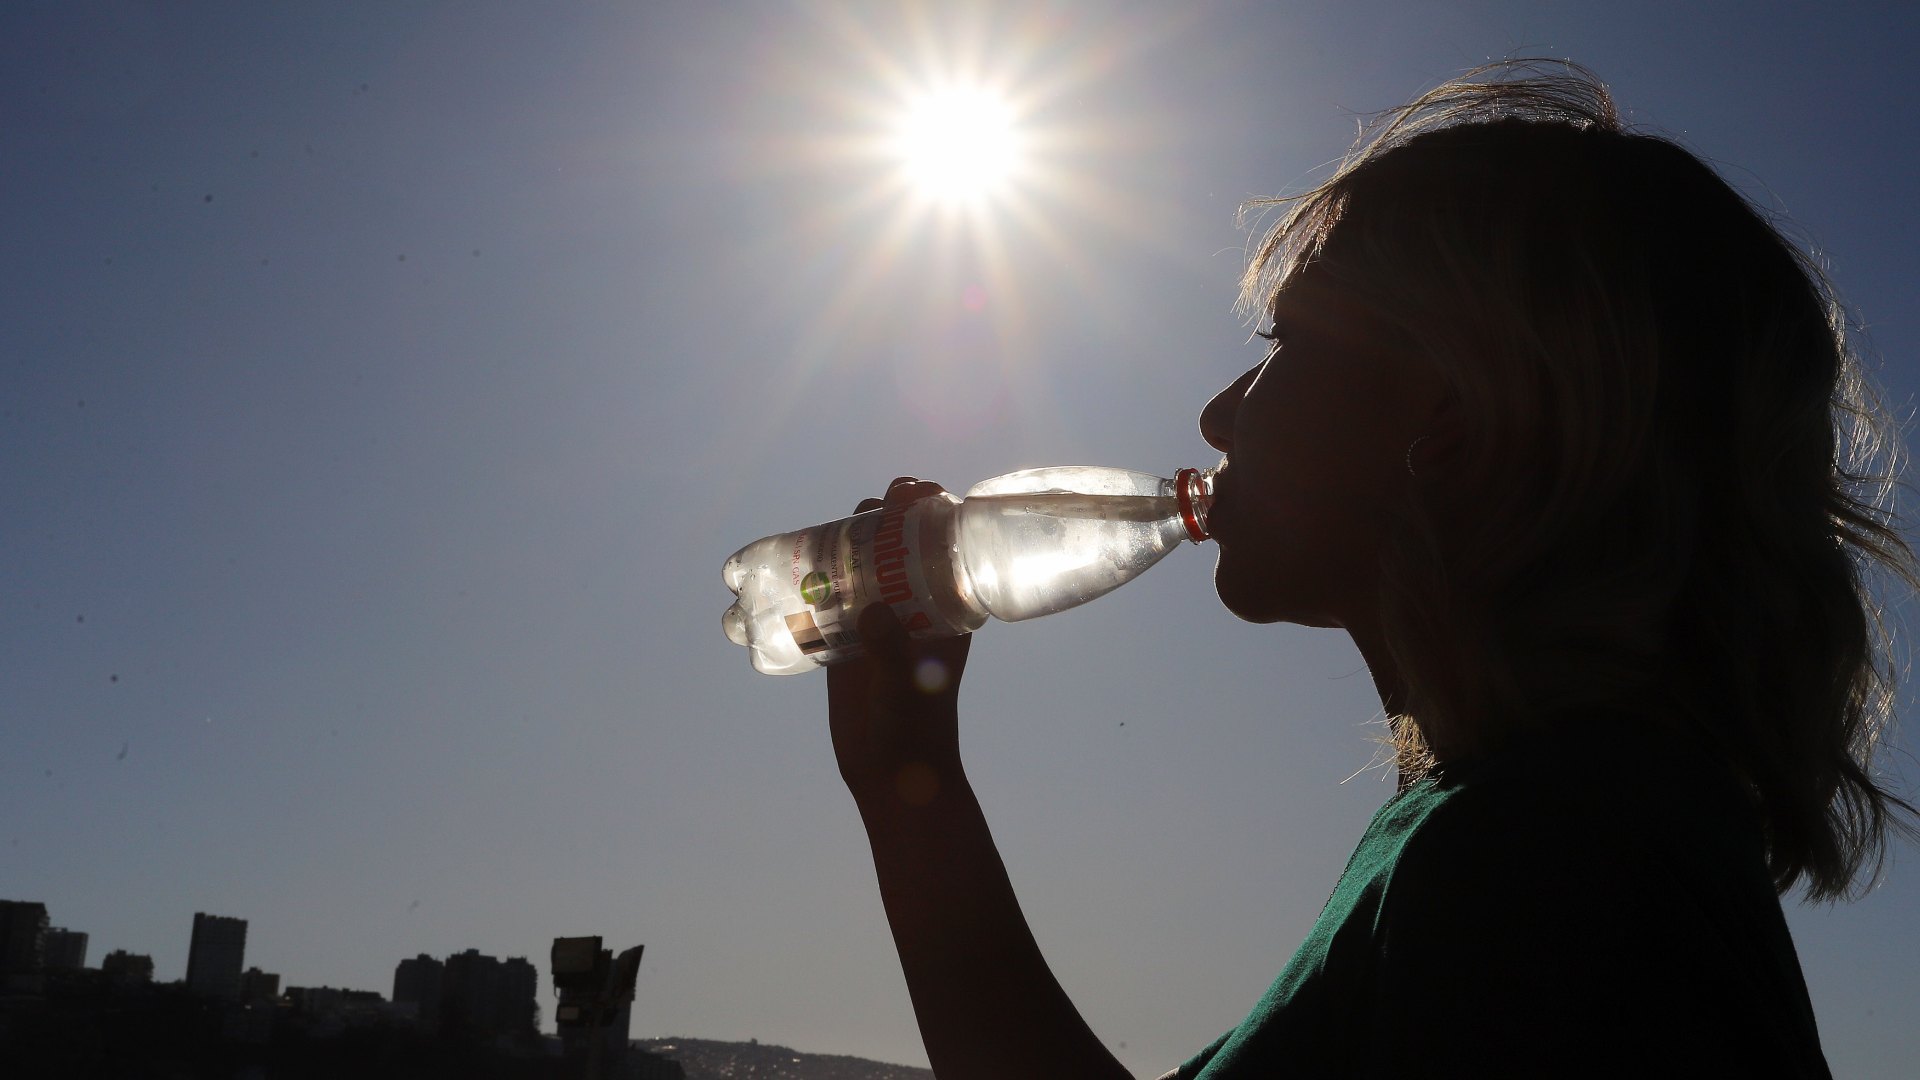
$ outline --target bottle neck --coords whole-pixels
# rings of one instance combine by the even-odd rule
[[[1210,536],[1207,525],[1208,514],[1213,501],[1213,471],[1190,468],[1182,468],[1176,472],[1173,485],[1181,519],[1190,540],[1195,543],[1205,542]]]

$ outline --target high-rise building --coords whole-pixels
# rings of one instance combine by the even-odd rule
[[[35,993],[42,991],[45,965],[45,938],[48,928],[48,916],[44,904],[37,902],[15,901],[0,901],[0,991]]]
[[[533,1038],[537,1034],[534,1023],[538,983],[537,970],[525,958],[512,958],[503,962],[472,949],[448,957],[443,969],[440,1014],[441,1023],[450,1031],[480,1037]]]
[[[531,1038],[537,1035],[536,1019],[538,991],[538,969],[524,957],[513,957],[503,961],[498,994],[498,1013],[501,1032]]]
[[[45,935],[45,967],[47,971],[77,971],[85,967],[85,963],[89,937],[87,933],[60,928],[50,928]]]
[[[143,954],[131,954],[121,950],[113,950],[102,959],[101,971],[113,981],[124,983],[151,983],[154,965],[151,957]]]
[[[414,958],[401,961],[396,967],[392,999],[397,1006],[411,1006],[421,1025],[428,1030],[437,1030],[444,968],[441,962],[424,953]]]
[[[240,997],[245,1004],[270,1004],[279,997],[280,974],[275,973],[266,973],[255,967],[250,967],[240,977]]]
[[[200,995],[235,1000],[241,998],[241,977],[244,958],[247,923],[244,919],[217,916],[195,912],[187,969],[186,982],[189,991]]]

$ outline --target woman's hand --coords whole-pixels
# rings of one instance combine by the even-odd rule
[[[864,813],[885,813],[905,807],[926,807],[961,779],[957,730],[957,696],[971,638],[912,639],[888,605],[875,603],[862,612],[857,625],[866,655],[833,665],[827,670],[830,728],[841,773]],[[940,495],[944,490],[937,484],[904,476],[892,482],[884,500],[866,499],[856,509],[862,512]]]

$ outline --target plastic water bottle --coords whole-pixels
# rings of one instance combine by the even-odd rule
[[[1197,543],[1207,538],[1207,513],[1212,501],[1212,473],[1182,468],[1172,480],[1118,468],[1075,466],[1024,470],[981,482],[961,497],[942,494],[755,541],[726,560],[722,579],[738,598],[722,617],[727,638],[749,649],[753,667],[765,674],[795,674],[855,656],[862,651],[856,628],[860,612],[873,603],[888,603],[912,636],[931,637],[967,634],[992,617],[1011,622],[1062,611],[1106,594],[1151,567],[1184,540]]]

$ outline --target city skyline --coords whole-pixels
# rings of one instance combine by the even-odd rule
[[[0,1046],[9,1061],[37,1074],[90,1074],[128,1066],[194,1073],[246,1071],[276,1076],[293,1061],[310,1070],[320,1058],[373,1075],[414,1075],[429,1062],[467,1076],[629,1075],[684,1080],[683,1067],[631,1046],[630,1007],[642,947],[624,951],[616,968],[599,937],[557,937],[550,953],[556,1035],[542,1035],[541,969],[524,957],[497,958],[472,947],[438,960],[423,953],[394,964],[390,996],[380,991],[295,983],[281,990],[282,974],[244,966],[248,924],[245,918],[194,913],[188,974],[176,982],[155,982],[150,958],[114,949],[96,970],[83,966],[86,933],[51,927],[49,909],[44,902],[0,899]]]
[[[250,976],[267,976],[279,981],[285,973],[264,971],[245,962],[247,918],[232,916],[221,916],[195,911],[189,931],[188,966],[176,980],[161,979],[150,969],[143,980],[159,984],[174,983],[200,995],[242,1001],[253,999],[244,990],[244,981]],[[122,945],[103,955],[101,965],[90,969],[83,963],[90,935],[85,931],[50,926],[42,933],[45,943],[42,970],[47,972],[89,970],[107,972],[106,959],[118,955],[151,961],[151,952],[136,952]],[[396,1003],[402,1000],[398,992],[404,968],[420,960],[432,960],[426,953],[398,960],[385,985],[394,987],[394,992],[372,991]],[[202,963],[215,968],[201,984],[195,984],[190,974],[203,932],[207,935]],[[81,957],[80,962],[56,962],[54,948],[55,934],[79,940],[68,955]],[[42,908],[50,921],[54,909],[43,901],[0,897],[0,905]],[[492,959],[475,946],[448,955]],[[289,982],[289,989],[362,989],[355,987],[310,986]],[[536,968],[525,956],[503,958],[505,962]]]

